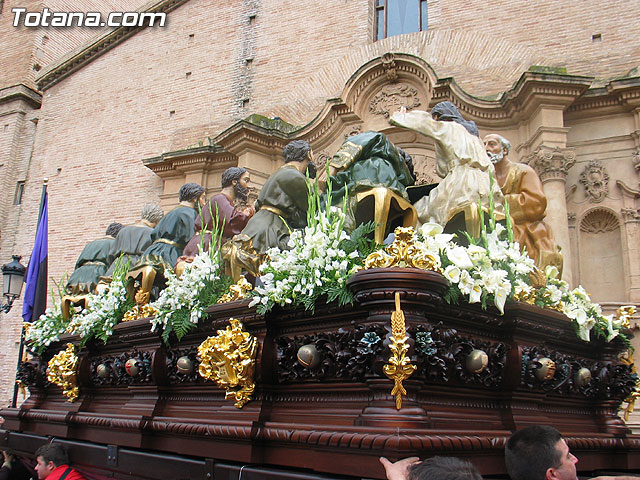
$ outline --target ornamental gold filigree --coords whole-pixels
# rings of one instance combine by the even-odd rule
[[[68,343],[66,350],[61,350],[59,353],[52,357],[48,364],[47,373],[47,377],[48,381],[57,385],[62,388],[64,396],[67,396],[69,402],[73,402],[77,399],[79,392],[77,384],[77,370],[78,358],[75,353],[75,348],[73,344]]]
[[[243,275],[236,284],[230,286],[229,292],[222,296],[217,302],[219,304],[226,303],[246,298],[248,297],[248,293],[254,288],[252,286]]]
[[[394,232],[395,237],[394,242],[385,249],[370,254],[365,261],[365,269],[396,267],[412,267],[424,270],[442,272],[438,260],[432,253],[427,251],[415,242],[414,227],[397,227]]]
[[[258,342],[256,338],[249,333],[243,330],[243,325],[238,319],[229,319],[230,325],[224,330],[218,330],[218,335],[214,337],[208,337],[198,348],[198,354],[200,358],[199,373],[202,377],[214,381],[219,386],[226,390],[225,399],[231,398],[235,400],[234,406],[241,409],[250,399],[255,388],[254,375]]]
[[[123,322],[133,321],[138,319],[152,317],[159,313],[157,309],[148,304],[142,305],[136,304],[133,308],[125,313],[123,317]]]
[[[627,403],[626,407],[620,407],[618,410],[624,412],[624,418],[625,422],[628,422],[630,414],[634,412],[636,399],[640,396],[640,378],[637,378],[635,388],[622,403]],[[626,365],[631,365],[631,371],[633,374],[637,374],[637,370],[633,358],[633,353],[630,349],[619,356],[619,360]],[[628,309],[633,311],[628,315],[633,315],[635,312],[635,306],[623,306],[618,309],[618,318],[622,317],[619,312],[622,309]]]
[[[630,328],[631,326],[630,320],[636,312],[636,307],[633,305],[626,305],[618,308],[616,312],[616,316],[619,321],[621,321],[621,326],[624,328]]]
[[[404,312],[400,309],[400,293],[396,292],[395,297],[396,311],[392,313],[391,317],[392,331],[391,343],[389,347],[392,353],[389,359],[389,363],[383,366],[383,371],[388,378],[394,381],[394,386],[390,394],[395,397],[397,410],[402,409],[402,397],[407,393],[402,383],[406,379],[410,377],[415,371],[417,367],[410,363],[410,358],[406,355],[409,348],[407,342],[409,338],[406,333]]]

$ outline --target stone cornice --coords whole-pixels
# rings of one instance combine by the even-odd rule
[[[224,151],[220,146],[205,146],[164,153],[161,156],[144,159],[143,164],[161,177],[171,177],[188,171],[208,169],[207,167],[216,164],[232,164],[237,161],[236,156]]]
[[[23,84],[18,84],[0,89],[0,104],[7,103],[14,100],[23,100],[36,109],[41,107],[42,95]]]
[[[268,125],[258,125],[246,120],[242,120],[236,123],[221,133],[214,139],[215,143],[236,156],[249,149],[259,151],[270,155],[276,152],[281,152],[285,145],[293,138],[290,133],[281,129],[276,120],[265,119]],[[269,126],[270,123],[273,123],[273,127]]]
[[[520,78],[511,90],[502,93],[495,99],[485,99],[474,97],[468,94],[451,78],[440,78],[434,88],[434,94],[431,100],[432,104],[446,100],[453,102],[460,110],[466,118],[482,124],[489,124],[494,127],[514,124],[514,122],[525,120],[541,105],[546,105],[564,109],[570,105],[588,89],[594,79],[589,77],[541,73],[526,71]]]
[[[598,110],[598,113],[604,113],[607,111],[618,111],[622,112],[640,107],[640,77],[633,77],[622,79],[614,80],[602,87],[592,88],[588,90],[572,105],[567,110],[568,114],[590,110]]]
[[[147,27],[118,27],[74,50],[44,70],[36,79],[38,87],[41,91],[45,91],[71,74],[92,62],[95,59],[130,37]],[[168,13],[189,0],[153,0],[139,9],[140,12],[151,13]]]

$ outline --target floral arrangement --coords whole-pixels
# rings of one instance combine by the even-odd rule
[[[87,307],[78,315],[72,316],[66,332],[80,336],[82,345],[91,338],[95,337],[106,343],[108,339],[113,333],[113,329],[123,318],[125,313],[132,307],[134,302],[128,298],[125,277],[129,270],[129,262],[124,263],[118,263],[114,271],[109,287],[101,294],[87,294]]]
[[[172,331],[179,341],[187,332],[196,327],[206,308],[216,303],[229,289],[233,282],[230,277],[221,272],[220,261],[217,251],[213,248],[207,252],[200,252],[190,263],[186,263],[183,273],[179,276],[170,270],[165,270],[166,288],[160,292],[159,298],[149,306],[157,310],[155,317],[151,318],[152,331],[161,330],[163,340],[167,342]]]
[[[27,344],[32,349],[39,355],[52,343],[58,341],[61,335],[65,333],[68,323],[63,317],[62,312],[62,296],[64,295],[63,286],[67,282],[65,277],[58,282],[54,282],[55,288],[51,290],[52,307],[47,308],[45,312],[35,321],[29,324],[25,324],[25,340]]]
[[[313,311],[317,298],[326,294],[328,303],[337,300],[340,306],[353,302],[353,295],[347,287],[347,279],[362,266],[365,258],[378,247],[366,236],[375,229],[375,224],[371,222],[361,225],[348,235],[344,229],[347,193],[341,208],[331,206],[331,182],[327,181],[326,209],[322,208],[325,199],[320,195],[317,182],[310,184],[310,193],[308,198],[307,225],[304,230],[296,230],[291,233],[288,245],[291,249],[283,251],[276,247],[267,252],[268,261],[261,266],[260,284],[253,291],[254,298],[250,305],[257,305],[257,313],[264,313],[270,310],[276,305],[304,305],[305,309]]]
[[[624,321],[622,315],[616,318],[612,315],[603,316],[600,305],[593,303],[582,285],[572,290],[567,283],[557,278],[559,274],[557,267],[549,266],[544,272],[542,285],[533,285],[532,279],[541,276],[533,261],[513,238],[513,233],[507,204],[505,226],[498,223],[495,217],[492,204],[490,203],[488,229],[485,224],[483,211],[479,208],[482,231],[480,239],[476,240],[465,233],[469,246],[460,246],[454,240],[455,235],[443,234],[441,225],[428,223],[421,226],[416,236],[415,244],[423,255],[429,256],[434,262],[434,269],[441,272],[450,283],[450,288],[444,298],[451,303],[457,303],[461,296],[469,303],[481,303],[482,307],[492,304],[503,314],[506,300],[522,301],[545,308],[552,308],[562,312],[575,323],[578,337],[585,341],[590,341],[590,333],[610,341],[621,333]],[[626,336],[622,335],[623,341],[629,342]]]

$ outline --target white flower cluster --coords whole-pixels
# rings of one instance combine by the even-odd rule
[[[39,317],[39,319],[29,325],[26,333],[25,340],[28,344],[34,346],[39,351],[44,349],[54,342],[58,341],[60,336],[66,331],[67,323],[62,318],[61,305],[61,301],[54,298],[52,307],[46,309],[45,313]]]
[[[545,272],[547,279],[547,284],[536,292],[536,303],[560,310],[577,325],[578,335],[583,341],[590,341],[590,333],[594,328],[605,335],[608,342],[619,335],[623,322],[623,318],[615,318],[613,314],[604,316],[600,305],[592,302],[587,292],[580,286],[572,290],[566,282],[557,278],[559,273],[556,267],[547,267]]]
[[[165,270],[165,277],[167,281],[166,288],[160,292],[159,298],[149,305],[159,311],[151,320],[153,332],[159,327],[164,331],[171,322],[175,312],[182,310],[190,311],[190,322],[194,325],[198,324],[205,310],[210,305],[206,305],[201,301],[200,294],[204,289],[220,280],[220,271],[219,264],[213,260],[208,251],[197,255],[191,263],[186,263],[184,271],[179,278],[174,272]]]
[[[315,298],[327,292],[331,286],[344,286],[347,279],[359,268],[356,261],[359,257],[358,251],[354,250],[348,253],[342,248],[342,242],[350,238],[342,227],[345,215],[339,208],[331,207],[328,212],[320,211],[315,223],[302,230],[292,231],[288,244],[290,250],[281,251],[278,247],[270,249],[267,253],[269,261],[261,266],[261,286],[256,286],[251,306],[261,304],[269,308],[274,305],[298,304],[303,297]]]
[[[506,231],[502,225],[496,223],[495,230],[486,234],[485,248],[479,245],[460,246],[453,242],[453,235],[443,234],[441,225],[428,223],[421,226],[417,245],[439,259],[443,274],[467,298],[469,303],[480,302],[484,293],[486,298],[492,298],[496,307],[503,314],[506,300],[519,289],[528,288],[528,275],[534,270],[534,261],[520,251],[519,245],[499,238]]]
[[[127,293],[124,281],[120,278],[114,278],[109,286],[102,294],[89,294],[87,299],[88,307],[82,311],[81,315],[74,316],[70,324],[72,333],[85,339],[93,335],[106,341],[113,333],[113,329],[120,319],[122,315],[120,313],[127,301]]]

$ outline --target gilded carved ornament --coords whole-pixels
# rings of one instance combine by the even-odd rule
[[[591,202],[600,202],[604,200],[608,194],[609,190],[609,176],[603,165],[599,161],[591,160],[580,176],[580,183],[584,185],[587,194]]]
[[[365,269],[396,267],[412,267],[442,273],[442,270],[439,265],[439,260],[430,252],[421,248],[420,244],[415,242],[414,237],[414,227],[397,227],[394,232],[395,236],[394,242],[383,250],[375,252],[369,255],[365,261]]]
[[[63,394],[67,397],[69,402],[74,402],[77,398],[79,393],[79,389],[77,385],[77,374],[78,358],[75,353],[75,348],[73,344],[68,343],[66,350],[62,350],[48,361],[47,376],[48,381],[62,388]]]
[[[242,299],[247,298],[249,293],[253,288],[251,284],[248,282],[244,276],[242,276],[237,283],[230,286],[229,288],[229,292],[222,296],[216,303],[219,304],[226,303]]]
[[[415,371],[417,367],[411,363],[410,358],[406,355],[409,348],[407,342],[409,338],[406,331],[404,312],[400,309],[400,293],[396,291],[395,296],[396,311],[391,314],[392,334],[390,348],[392,354],[389,359],[389,363],[383,366],[383,371],[388,378],[394,381],[394,386],[390,394],[395,397],[396,409],[399,410],[402,408],[402,398],[407,393],[402,383],[406,379],[410,377]]]
[[[231,398],[235,400],[234,406],[241,408],[250,400],[255,388],[254,375],[258,343],[256,337],[243,330],[243,325],[238,319],[229,319],[230,325],[224,330],[218,330],[218,336],[208,337],[198,348],[198,355],[200,359],[199,373],[202,377],[213,381],[219,386],[226,390],[225,399]]]

